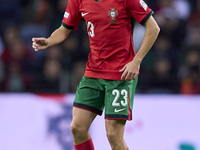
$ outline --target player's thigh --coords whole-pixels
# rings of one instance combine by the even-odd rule
[[[105,119],[105,122],[106,130],[108,138],[109,138],[110,135],[112,138],[117,138],[121,140],[122,139],[123,139],[124,132],[126,121],[127,120],[117,120]]]
[[[72,122],[71,126],[78,129],[86,131],[88,131],[91,124],[95,118],[97,114],[86,110],[74,107],[73,106],[72,118]]]
[[[76,94],[73,106],[79,108],[87,110],[95,113],[99,115],[101,115],[104,107],[104,90],[101,84],[98,79],[86,77],[83,77],[79,84],[77,88]]]

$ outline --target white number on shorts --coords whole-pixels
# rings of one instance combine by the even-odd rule
[[[87,24],[88,35],[92,37],[94,37],[95,36],[94,31],[94,27],[93,23],[89,22]]]
[[[112,106],[119,106],[121,105],[117,102],[120,96],[119,91],[115,89],[115,90],[112,91],[112,95],[116,95],[112,103]]]
[[[112,103],[112,106],[120,106],[120,103],[118,101],[120,97],[120,93],[119,90],[115,89],[112,91],[112,95],[116,95]],[[121,105],[125,106],[123,107],[127,106],[128,102],[128,94],[126,90],[124,88],[121,92],[121,95],[123,95],[124,100],[119,101],[121,102]]]
[[[126,90],[124,88],[121,92],[121,95],[124,95],[123,99],[124,97],[124,101],[121,101],[121,103],[124,107],[127,106],[128,102],[127,98],[128,100],[128,95]]]

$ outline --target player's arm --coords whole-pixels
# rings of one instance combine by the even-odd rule
[[[44,37],[38,38],[32,38],[33,44],[32,42],[32,46],[35,50],[36,51],[48,48],[48,47],[59,44],[60,43],[67,38],[69,34],[71,31],[72,30],[68,29],[61,25],[60,27],[53,32],[49,38],[42,38]]]
[[[158,36],[158,35],[160,31],[160,29],[153,17],[151,16],[147,21],[145,25],[144,25],[146,29],[146,30],[141,46],[133,60],[136,62],[141,63],[141,62],[146,55],[153,45]]]
[[[147,21],[144,26],[145,26],[146,30],[141,46],[139,50],[132,61],[125,65],[120,71],[120,72],[124,72],[123,73],[121,77],[122,81],[125,77],[125,80],[135,79],[139,71],[140,67],[140,65],[143,59],[148,52],[151,48],[157,38],[158,35],[160,31],[160,29],[153,17],[151,16]]]

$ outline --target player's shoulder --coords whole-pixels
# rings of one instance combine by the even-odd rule
[[[144,0],[124,0],[127,2],[125,2],[127,7],[133,8],[137,8],[142,6],[143,7],[147,8],[148,7]]]
[[[124,0],[135,4],[138,4],[145,3],[144,0]]]
[[[135,4],[139,3],[140,0],[118,0],[121,1],[125,4],[128,5],[133,4],[137,5]]]
[[[71,1],[73,2],[71,3],[80,4],[82,0],[67,0],[69,1],[67,2]]]

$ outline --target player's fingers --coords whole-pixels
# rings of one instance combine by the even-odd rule
[[[128,73],[125,78],[125,80],[130,80],[133,75],[132,73]]]
[[[35,48],[35,45],[33,44],[32,43],[32,48],[36,49]]]
[[[127,73],[127,71],[125,70],[122,75],[121,78],[122,81],[125,77]]]
[[[137,74],[135,72],[131,77],[132,81],[133,79],[134,81],[137,76]]]
[[[36,47],[33,48],[35,49],[33,50],[38,51],[38,48]]]
[[[32,47],[36,50],[34,51],[38,51],[38,47],[36,43],[34,41],[32,45]]]
[[[38,52],[39,48],[37,46],[34,48],[36,52],[37,50]]]
[[[32,41],[36,43],[45,43],[45,38],[41,38],[43,37],[39,38],[32,38]]]
[[[32,45],[33,48],[37,47],[37,45],[34,41]]]
[[[119,69],[119,72],[123,72],[126,68],[126,64],[120,71]]]
[[[32,38],[33,43],[34,42],[37,42],[40,38]]]

